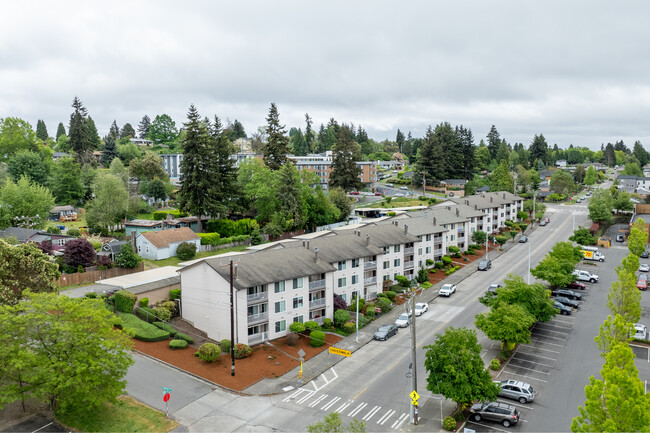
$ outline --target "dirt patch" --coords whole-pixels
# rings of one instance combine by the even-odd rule
[[[229,354],[222,354],[219,360],[211,363],[204,362],[194,356],[197,346],[197,342],[185,349],[173,350],[169,348],[169,341],[151,342],[143,342],[134,339],[135,349],[146,354],[198,376],[233,390],[240,391],[264,378],[274,378],[279,377],[299,365],[297,352],[301,349],[306,353],[305,360],[309,359],[340,341],[342,337],[332,334],[326,334],[326,344],[318,348],[310,347],[309,338],[302,335],[295,346],[290,346],[286,344],[285,338],[274,340],[271,345],[265,344],[253,347],[251,357],[235,360],[235,377],[231,376],[231,360]]]

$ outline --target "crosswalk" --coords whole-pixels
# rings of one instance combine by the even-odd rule
[[[384,408],[378,405],[373,405],[366,402],[356,402],[350,399],[342,399],[341,397],[327,394],[322,394],[318,395],[318,392],[309,389],[299,388],[281,401],[286,402],[291,402],[311,408],[317,409],[323,411],[336,412],[342,415],[357,418],[369,424],[374,421],[374,425],[389,427],[394,430],[399,430],[409,417],[409,413],[398,413],[397,410]],[[377,428],[369,428],[370,431],[376,430]]]

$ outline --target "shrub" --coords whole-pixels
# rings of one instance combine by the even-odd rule
[[[183,260],[190,260],[195,256],[196,252],[196,247],[195,243],[191,242],[181,242],[178,246],[176,252],[177,257]]]
[[[170,313],[172,317],[174,317],[178,315],[177,306],[175,302],[171,301],[162,301],[164,302],[159,302],[156,306],[156,308],[160,307],[161,308],[167,309]]]
[[[368,304],[366,308],[366,311],[365,316],[372,320],[375,316],[375,305],[373,304]]]
[[[441,269],[444,265],[445,264],[441,261],[437,261],[436,263],[435,261],[435,268],[437,269]]]
[[[97,298],[97,293],[95,292],[88,292],[83,295],[87,298],[93,299]]]
[[[134,307],[137,300],[137,296],[125,290],[121,290],[115,293],[115,305],[118,311],[125,313],[132,313]]]
[[[435,261],[434,263],[434,260],[430,259],[426,259],[426,262],[427,266],[431,266],[434,265]]]
[[[395,297],[396,297],[396,293],[393,291],[387,291],[385,292],[384,292],[386,296],[390,301],[394,301]]]
[[[173,338],[177,333],[177,332],[174,327],[167,323],[157,321],[152,323],[152,324],[158,328],[168,332]]]
[[[151,323],[157,320],[156,313],[152,308],[146,307],[141,307],[136,310],[136,315],[147,322]]]
[[[295,346],[297,343],[300,337],[299,336],[297,333],[290,333],[286,335],[286,339],[285,340],[287,345],[291,346]]]
[[[325,344],[325,333],[317,330],[312,332],[310,335],[310,345],[313,347],[319,347]]]
[[[452,262],[451,258],[448,256],[446,255],[442,257],[443,266],[444,265],[450,265]]]
[[[359,304],[358,308],[360,312],[364,310],[363,309],[365,306],[365,299],[354,297],[348,308],[349,311],[353,312],[357,311],[357,299]]]
[[[421,284],[421,287],[426,290],[427,289],[431,287],[433,285],[429,282],[425,282]]]
[[[149,299],[145,297],[139,300],[139,307],[147,307],[149,302]]]
[[[197,233],[201,239],[201,245],[211,245],[215,246],[219,244],[218,243],[221,237],[218,233]]]
[[[466,256],[463,260],[464,262],[468,262],[469,260]]]
[[[176,339],[184,340],[185,341],[189,344],[193,344],[194,343],[194,339],[191,337],[185,334],[179,332],[173,337]]]
[[[167,321],[171,320],[172,314],[168,309],[162,306],[156,306],[154,309],[155,314],[159,320],[167,322]]]
[[[490,363],[490,369],[497,371],[500,369],[501,365],[499,359],[494,358],[496,359],[492,359]]]
[[[139,340],[151,342],[168,340],[170,336],[169,332],[162,330],[151,324],[139,319],[138,317],[130,313],[117,312],[118,316],[122,322],[122,328],[129,333],[133,335],[133,337]]]
[[[203,361],[207,362],[211,362],[219,358],[221,354],[221,349],[216,344],[212,343],[205,343],[200,346],[195,355],[197,357]]]
[[[184,340],[180,339],[174,339],[169,342],[169,348],[174,350],[179,349],[183,349],[187,347],[188,346],[188,342]]]
[[[386,313],[391,311],[392,307],[390,301],[386,298],[378,298],[376,303],[379,308],[381,309],[382,313]]]
[[[380,298],[385,298],[387,297],[385,293],[383,292],[381,292],[377,294],[377,297]]]
[[[180,299],[181,293],[181,289],[173,289],[169,291],[169,296],[170,300]]]
[[[398,275],[395,277],[400,286],[405,287],[410,287],[410,282],[407,277],[400,275]]]
[[[350,334],[355,332],[356,330],[356,323],[353,321],[348,321],[343,324],[341,328],[345,333]]]
[[[457,422],[456,421],[453,417],[449,416],[448,416],[444,418],[443,422],[443,426],[446,430],[450,431],[454,431],[456,427]]]
[[[334,312],[335,312],[340,309],[347,309],[347,304],[340,295],[339,295],[335,293],[333,296],[333,302],[334,300],[333,306]]]
[[[68,230],[66,234],[70,236],[77,237],[81,236],[81,234],[80,230],[75,228],[72,228]]]
[[[295,333],[299,333],[304,332],[306,328],[305,325],[305,324],[299,322],[295,322],[291,324],[289,328],[291,332]]]
[[[337,310],[334,314],[334,322],[337,327],[341,326],[346,322],[351,319],[349,312],[346,310],[340,309],[342,310]]]
[[[222,352],[225,353],[229,353],[231,350],[231,341],[228,339],[222,339],[220,342],[220,347]]]
[[[460,248],[452,245],[448,247],[448,251],[451,253],[455,253],[453,254],[460,252]]]
[[[315,321],[309,321],[304,324],[306,329],[312,331],[314,330],[318,330],[319,326],[317,322]]]
[[[331,329],[332,325],[332,320],[328,318],[325,318],[323,322],[323,327],[326,329]]]
[[[359,325],[359,329],[363,328],[365,326],[373,320],[365,315],[359,315],[359,319],[358,323]]]
[[[237,345],[236,343],[234,350],[235,358],[238,359],[242,359],[246,358],[251,355],[252,351],[252,350],[249,345],[239,343]]]

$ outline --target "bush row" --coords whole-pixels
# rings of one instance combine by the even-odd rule
[[[117,314],[121,322],[123,329],[130,333],[132,333],[134,338],[143,341],[153,342],[167,340],[170,338],[170,333],[159,328],[151,324],[139,319],[135,314],[119,312]]]

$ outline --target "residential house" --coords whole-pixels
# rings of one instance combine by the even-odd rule
[[[122,246],[130,242],[128,241],[119,241],[114,239],[101,245],[100,251],[96,254],[99,256],[107,256],[113,261],[115,261],[117,255],[120,251]]]
[[[469,181],[463,179],[445,179],[441,181],[440,182],[441,185],[446,187],[447,188],[451,188],[464,189],[465,184]]]
[[[144,258],[154,260],[161,260],[175,256],[178,245],[183,242],[194,243],[198,252],[200,245],[200,237],[188,227],[183,227],[156,231],[140,233],[136,235],[136,248],[139,255]]]
[[[70,219],[71,220],[77,220],[77,212],[74,206],[68,205],[63,206],[56,206],[50,210],[49,220],[54,221],[62,221]]]
[[[567,166],[567,160],[562,159],[560,160],[556,160],[555,162],[555,166],[559,168],[566,168]]]
[[[51,242],[53,251],[57,254],[61,254],[64,249],[67,242],[76,238],[75,237],[62,234],[54,234],[39,230],[16,227],[9,227],[4,230],[0,230],[0,238],[8,239],[9,238],[15,238],[20,243],[36,243]]]

